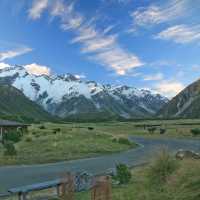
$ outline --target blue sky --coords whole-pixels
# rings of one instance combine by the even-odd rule
[[[124,84],[141,88],[149,88],[157,91],[171,98],[187,85],[200,77],[200,16],[199,12],[200,8],[200,0],[90,0],[0,0],[0,68],[16,64],[23,65],[32,73],[38,74],[45,73],[54,73],[59,74],[72,73],[86,79],[94,80],[100,83],[119,84]]]

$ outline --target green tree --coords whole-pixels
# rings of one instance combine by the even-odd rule
[[[5,147],[4,155],[8,156],[12,156],[17,155],[17,151],[16,150],[13,142],[12,141],[8,141],[4,143],[4,149]]]

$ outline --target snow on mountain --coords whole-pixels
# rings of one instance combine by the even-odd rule
[[[53,114],[58,115],[62,117],[66,117],[77,114],[103,113],[108,113],[112,115],[120,116],[126,118],[148,116],[154,114],[158,110],[166,103],[167,99],[158,94],[153,93],[147,90],[141,90],[133,87],[123,86],[115,86],[99,84],[93,81],[88,81],[82,80],[71,74],[66,74],[61,76],[53,75],[42,75],[38,76],[31,74],[22,66],[14,66],[0,70],[0,84],[9,84],[19,89],[30,99],[43,106],[45,109]]]

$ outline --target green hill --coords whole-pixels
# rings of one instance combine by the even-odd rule
[[[191,84],[187,87],[170,101],[159,111],[158,116],[168,118],[200,118],[200,80],[197,80],[197,81]]]
[[[32,122],[32,121],[36,122],[43,121],[50,121],[54,120],[52,116],[41,108],[41,107],[27,98],[22,92],[15,88],[11,86],[5,85],[0,85],[0,118],[9,119],[15,119],[13,120]]]

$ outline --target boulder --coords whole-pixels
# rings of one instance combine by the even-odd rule
[[[186,158],[199,159],[200,159],[200,154],[196,152],[189,150],[185,150],[179,149],[181,150],[178,150],[175,156],[176,156],[176,159],[178,159],[182,160]]]

